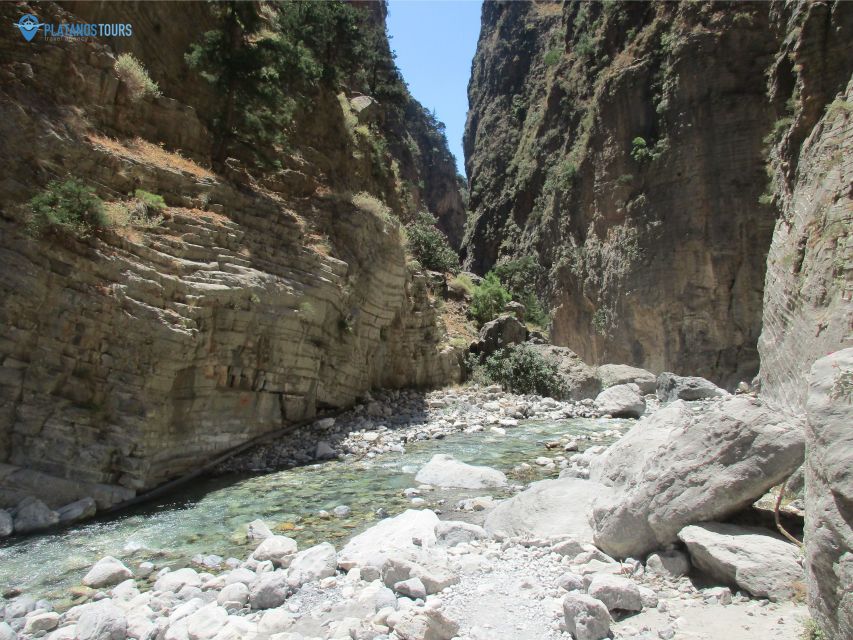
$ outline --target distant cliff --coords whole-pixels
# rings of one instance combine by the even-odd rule
[[[751,379],[759,370],[759,334],[765,387],[799,386],[813,359],[850,339],[850,118],[848,85],[853,64],[850,46],[852,5],[841,2],[789,3],[512,3],[486,2],[469,91],[471,107],[464,140],[472,211],[463,248],[468,266],[483,273],[499,261],[533,254],[542,266],[537,292],[552,312],[551,337],[593,363],[628,362],[652,369],[703,375],[728,386]],[[807,276],[801,274],[797,246],[804,250]],[[816,220],[817,211],[828,211],[826,220]],[[803,313],[791,313],[793,306],[806,306]]]

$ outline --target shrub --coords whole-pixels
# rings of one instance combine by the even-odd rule
[[[506,289],[512,298],[525,306],[527,320],[532,323],[544,327],[548,321],[548,316],[532,288],[541,273],[541,268],[533,256],[525,256],[518,259],[498,264],[493,270],[500,282]]]
[[[429,270],[456,273],[459,269],[459,257],[449,244],[447,237],[436,227],[437,220],[431,213],[424,211],[417,215],[415,220],[407,224],[405,228],[407,239],[407,248],[413,257]]]
[[[526,343],[502,349],[487,357],[483,363],[473,365],[472,376],[476,381],[491,384],[500,384],[505,390],[522,394],[533,394],[562,398],[566,392],[565,384],[555,363],[548,360]]]
[[[31,214],[28,221],[28,229],[32,235],[40,235],[46,228],[68,231],[75,235],[83,237],[90,235],[94,230],[105,227],[107,223],[103,202],[96,194],[94,190],[76,179],[71,178],[64,181],[55,180],[49,183],[45,189],[30,200]]]
[[[641,137],[635,137],[632,142],[632,146],[631,155],[634,160],[639,163],[656,160],[666,152],[669,146],[667,138],[660,138],[653,146],[649,147],[645,139]]]
[[[448,283],[448,288],[457,293],[461,293],[467,295],[472,295],[474,288],[474,284],[470,277],[466,275],[456,275]]]
[[[160,211],[166,208],[166,204],[162,196],[141,189],[137,189],[134,194],[135,198],[142,202],[147,208],[156,211]]]
[[[161,95],[158,84],[151,79],[144,67],[132,54],[124,53],[117,58],[114,68],[121,81],[127,85],[131,99],[135,101],[145,97],[157,97]]]
[[[505,306],[511,299],[511,295],[501,284],[495,272],[489,272],[479,286],[474,287],[472,294],[472,300],[469,313],[480,326],[492,320],[502,312]]]
[[[546,54],[544,58],[544,63],[548,66],[552,66],[556,64],[560,60],[561,56],[561,51],[557,49],[550,49]]]
[[[362,191],[352,196],[351,202],[358,208],[379,218],[386,223],[392,223],[393,221],[391,210],[386,204],[374,196],[366,192]]]

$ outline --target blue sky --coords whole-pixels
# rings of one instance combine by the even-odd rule
[[[439,120],[445,123],[450,151],[456,156],[458,171],[465,176],[462,138],[468,105],[467,98],[467,86],[470,74],[471,64],[479,34],[481,6],[481,0],[389,0],[387,25],[392,48],[397,54],[397,64],[414,97],[428,109],[435,111]]]

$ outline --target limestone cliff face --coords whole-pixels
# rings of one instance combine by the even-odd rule
[[[796,45],[794,13],[814,12],[813,30],[824,29],[813,41],[815,65],[801,70],[816,83],[834,49],[831,42],[845,42],[842,32],[853,7],[844,3],[811,3],[812,9],[796,9],[798,3],[485,3],[482,30],[469,87],[470,110],[465,142],[473,214],[465,240],[466,263],[481,273],[500,260],[534,254],[543,268],[537,291],[552,310],[552,338],[592,363],[625,362],[658,371],[669,370],[703,375],[727,386],[754,376],[759,369],[758,338],[762,328],[763,298],[789,299],[764,290],[767,255],[784,198],[764,199],[768,145],[764,140],[784,111],[784,101],[768,96],[767,70]],[[808,137],[821,107],[812,106],[813,121],[797,129],[796,150]],[[837,76],[849,81],[850,63],[839,59]],[[841,87],[821,87],[824,96],[833,96]],[[840,329],[833,329],[827,343],[837,342]],[[771,289],[790,285],[767,279]],[[782,241],[777,227],[774,247]]]
[[[212,144],[208,118],[211,94],[170,52],[186,45],[187,24],[204,25],[204,17],[167,3],[114,4],[120,14],[109,19],[135,23],[139,55],[163,90],[163,97],[133,101],[114,72],[115,52],[105,43],[89,41],[37,41],[28,44],[5,28],[0,43],[0,161],[5,169],[0,183],[0,296],[0,504],[14,503],[23,493],[41,493],[52,506],[83,495],[94,495],[102,507],[189,470],[229,447],[329,408],[344,407],[372,387],[431,386],[459,379],[459,357],[449,346],[424,275],[409,271],[398,222],[375,207],[362,204],[350,194],[363,190],[401,219],[427,201],[447,221],[462,212],[452,160],[419,104],[410,101],[403,120],[387,118],[382,106],[348,91],[318,93],[314,112],[297,116],[292,154],[281,157],[283,169],[259,173],[236,158],[218,173],[207,168]],[[68,175],[92,185],[109,206],[129,202],[127,195],[139,188],[162,196],[168,206],[156,224],[118,224],[85,238],[54,232],[35,239],[25,232],[26,201],[50,179]],[[369,116],[370,132],[389,141],[408,134],[415,144],[391,142],[381,153],[369,154],[373,142],[350,126]],[[76,19],[54,4],[40,4],[36,11],[42,20]],[[0,8],[0,21],[11,25],[27,7],[7,3]],[[106,18],[104,4],[80,5],[87,19]],[[51,493],[41,473],[70,480]],[[430,149],[421,149],[418,137],[429,140]]]
[[[774,14],[778,30],[787,34],[770,74],[770,97],[781,106],[768,167],[772,182],[768,189],[779,212],[769,252],[763,310],[763,324],[760,342],[762,392],[769,401],[791,412],[801,413],[805,407],[809,371],[816,359],[853,344],[853,46],[853,7],[842,3],[804,3]]]

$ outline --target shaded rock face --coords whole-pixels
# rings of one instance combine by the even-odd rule
[[[853,430],[853,349],[847,348],[819,360],[812,367],[807,408],[806,504],[805,553],[809,605],[813,616],[829,639],[853,638],[853,593],[849,590],[853,580]]]
[[[770,87],[777,104],[793,96],[794,109],[781,123],[771,151],[772,190],[779,213],[768,256],[763,311],[763,326],[760,341],[762,393],[767,399],[787,411],[802,412],[805,407],[810,367],[817,358],[849,346],[853,319],[853,226],[850,215],[853,208],[853,152],[853,52],[849,44],[853,38],[853,7],[840,3],[808,3],[780,16],[797,27],[787,39],[772,68]]]
[[[0,72],[5,90],[0,100],[1,163],[8,169],[0,183],[0,294],[5,302],[0,313],[0,464],[0,504],[13,505],[40,485],[34,478],[58,477],[64,504],[91,495],[102,508],[187,471],[226,449],[324,410],[346,406],[371,387],[434,386],[460,377],[457,352],[442,345],[445,330],[429,297],[426,276],[408,270],[401,234],[394,222],[354,205],[339,190],[366,190],[385,198],[395,214],[406,216],[388,166],[379,175],[348,146],[344,108],[335,94],[320,93],[313,119],[296,123],[293,145],[305,147],[300,187],[230,166],[219,175],[174,153],[178,148],[190,158],[208,158],[213,138],[205,125],[212,108],[199,91],[197,103],[181,103],[168,93],[179,77],[156,75],[172,62],[152,56],[151,72],[165,96],[131,102],[113,70],[115,58],[102,43],[83,41],[40,42],[37,56],[22,38],[0,39]],[[54,232],[34,240],[24,232],[24,203],[51,178],[68,174],[97,187],[100,198],[111,201],[140,188],[162,196],[168,207],[159,226],[109,228],[85,239]],[[158,19],[179,21],[174,4],[138,6],[140,30]],[[42,20],[72,19],[53,4],[44,4]],[[0,19],[16,22],[19,9],[9,3],[0,7]],[[398,157],[400,170],[418,176],[419,163]],[[421,119],[411,129],[425,132],[430,122]],[[323,125],[323,135],[312,136],[312,128]],[[154,141],[146,147],[132,135]]]
[[[768,95],[765,72],[794,50],[805,63],[799,75],[806,112],[817,113],[850,78],[849,49],[833,61],[834,50],[850,39],[847,27],[852,11],[844,2],[739,4],[719,3],[485,3],[469,89],[470,110],[465,137],[466,165],[470,179],[472,217],[465,243],[466,265],[482,273],[504,256],[536,255],[544,271],[536,289],[553,310],[552,340],[575,350],[587,363],[622,362],[653,370],[699,375],[727,388],[757,373],[767,252],[772,242],[795,252],[798,243],[816,254],[822,284],[835,238],[848,236],[849,230],[823,234],[819,203],[808,199],[816,193],[824,203],[844,189],[849,153],[832,154],[849,146],[849,123],[841,116],[819,141],[809,137],[803,150],[815,157],[807,177],[800,175],[790,206],[802,202],[802,219],[775,224],[782,196],[771,203],[760,195],[767,185],[765,137],[784,112],[793,87],[790,66],[775,95]],[[836,344],[843,319],[830,321],[829,333],[800,343],[787,329],[798,326],[794,283],[815,311],[800,333],[815,332],[820,310],[839,303],[838,286],[827,284],[828,296],[795,274],[767,284],[775,325],[769,330],[764,352],[773,352],[784,334],[801,377],[809,369],[802,361],[828,343]],[[785,149],[785,170],[793,176],[800,147],[811,131],[815,120],[801,124]],[[818,175],[835,162],[829,188],[821,190]],[[826,222],[849,206],[849,194],[841,196]],[[827,77],[844,77],[842,85],[822,86],[828,68]],[[781,374],[771,366],[768,377]]]

